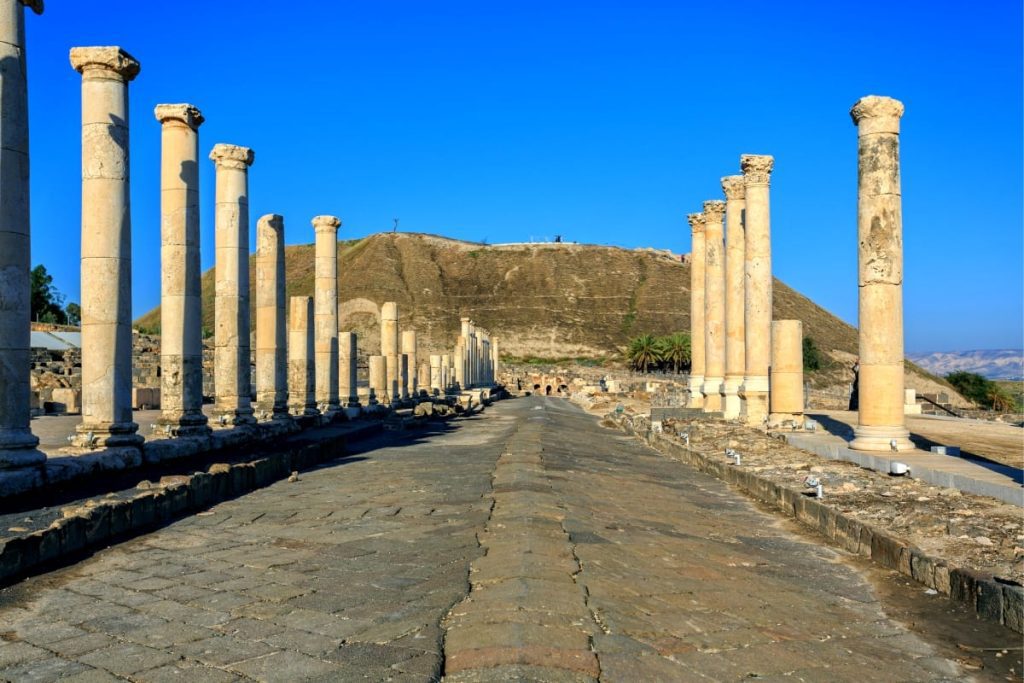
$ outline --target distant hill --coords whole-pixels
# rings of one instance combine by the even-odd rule
[[[379,350],[379,305],[390,300],[398,302],[401,327],[415,328],[426,353],[447,351],[455,344],[461,315],[468,315],[499,338],[503,357],[555,359],[619,357],[630,338],[644,333],[661,334],[689,330],[690,266],[666,251],[561,243],[485,245],[414,233],[380,233],[357,241],[339,242],[340,328],[357,332],[361,356]],[[805,332],[828,357],[823,372],[813,378],[818,385],[844,385],[853,377],[849,370],[857,351],[857,331],[776,278],[774,286],[774,318],[803,320]],[[313,248],[311,244],[286,247],[287,295],[313,294]],[[202,275],[203,323],[208,332],[213,331],[213,268]],[[154,309],[135,321],[140,328],[159,333],[159,309]],[[924,382],[924,375],[911,365],[908,369]]]
[[[910,354],[910,359],[928,371],[941,376],[956,371],[972,372],[993,380],[1000,379],[1024,379],[1024,349],[1000,349],[998,350],[977,350]]]

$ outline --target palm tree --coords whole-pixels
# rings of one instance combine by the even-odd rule
[[[659,347],[657,340],[653,335],[645,334],[631,340],[628,350],[628,357],[633,367],[639,371],[646,372],[651,365],[658,363],[661,359]]]
[[[691,357],[691,342],[689,334],[678,332],[658,339],[659,349],[659,354],[663,362],[671,364],[675,372],[678,373],[681,367],[690,363]]]

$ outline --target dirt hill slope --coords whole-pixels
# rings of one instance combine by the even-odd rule
[[[415,327],[427,352],[451,349],[458,332],[460,315],[465,314],[500,338],[502,354],[522,358],[605,358],[616,355],[631,337],[644,333],[661,334],[689,330],[690,266],[666,252],[563,243],[555,244],[480,245],[423,234],[381,233],[357,241],[339,242],[340,327],[358,332],[361,355],[379,348],[379,305],[386,300],[398,301],[401,328]],[[776,279],[773,310],[776,319],[793,318],[803,320],[805,333],[829,356],[820,384],[842,383],[857,348],[857,330]],[[313,245],[299,245],[286,248],[287,295],[312,295],[313,286]],[[213,330],[213,269],[203,275],[203,321],[208,332]],[[154,309],[136,321],[139,327],[156,333],[159,329],[159,309]]]

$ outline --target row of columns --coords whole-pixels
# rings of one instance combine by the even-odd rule
[[[691,343],[690,406],[753,424],[803,424],[803,332],[800,320],[772,320],[773,299],[771,263],[769,186],[775,160],[769,155],[741,155],[742,174],[721,178],[725,200],[704,201],[702,212],[688,215],[692,238],[691,279]],[[871,96],[860,99],[850,112],[858,129],[858,258],[860,371],[858,424],[851,447],[862,450],[904,450],[913,448],[904,424],[904,361],[902,313],[902,232],[898,140],[903,104],[890,98]]]

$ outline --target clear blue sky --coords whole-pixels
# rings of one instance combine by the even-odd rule
[[[769,153],[777,159],[771,187],[774,274],[847,321],[856,323],[856,132],[847,111],[862,94],[885,94],[905,101],[902,147],[904,205],[906,350],[910,351],[1022,347],[1022,252],[1022,21],[1020,0],[967,3],[879,0],[856,2],[511,1],[481,2],[312,1],[300,3],[180,0],[173,3],[49,0],[44,16],[27,15],[32,168],[33,262],[45,264],[71,301],[79,298],[80,202],[80,78],[68,64],[68,49],[78,45],[121,45],[141,61],[141,74],[131,86],[131,162],[135,316],[159,303],[159,125],[151,113],[157,103],[191,102],[208,118],[200,130],[203,265],[213,265],[213,165],[204,158],[217,141],[246,145],[257,151],[250,186],[252,220],[269,211],[285,215],[287,243],[312,242],[311,216],[330,212],[343,218],[342,238],[389,229],[397,216],[403,229],[495,243],[561,235],[574,241],[690,251],[686,214],[721,196],[719,177],[737,172],[740,153]]]

